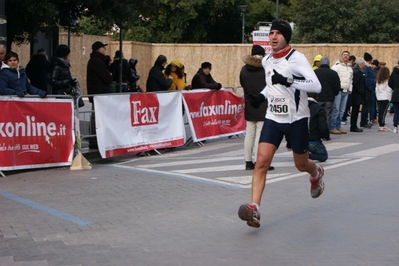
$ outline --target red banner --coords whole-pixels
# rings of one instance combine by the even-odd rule
[[[236,96],[233,92],[221,89],[223,90],[200,90],[184,91],[183,94],[184,104],[188,114],[188,119],[194,142],[209,139],[238,134],[245,132],[244,103],[244,98]]]
[[[73,131],[73,103],[71,100],[59,99],[44,99],[28,98],[0,97],[0,104],[2,112],[0,112],[0,170],[6,170],[71,165],[72,161],[75,137]]]

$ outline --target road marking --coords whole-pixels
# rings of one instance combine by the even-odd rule
[[[121,165],[113,165],[113,167],[118,167],[138,171],[148,172],[205,183],[233,188],[251,188],[252,172],[248,175],[241,176],[217,177],[215,179],[198,177],[189,173],[213,173],[231,171],[244,170],[244,166],[233,161],[243,161],[243,156],[226,157],[225,154],[235,154],[243,152],[241,149],[232,152],[212,155],[205,159],[196,158],[187,160],[183,160],[154,164],[141,165],[140,168],[132,167]],[[383,146],[352,153],[344,154],[337,156],[330,156],[328,160],[322,164],[326,170],[331,169],[369,160],[381,155],[399,151],[399,144],[391,144]],[[161,171],[160,170],[146,169],[144,168],[168,167],[211,163],[213,162],[224,162],[237,163],[233,165],[227,165],[186,169]],[[293,174],[289,173],[284,173],[274,174],[269,172],[267,176],[267,184],[278,182],[302,176],[308,176],[309,174],[305,172],[301,172]],[[326,144],[328,151],[340,149],[362,144],[353,142],[336,142]],[[293,160],[282,162],[272,162],[272,165],[278,168],[287,167],[294,167]],[[292,157],[292,152],[276,153],[276,157]],[[220,149],[220,145],[212,150]]]
[[[123,169],[131,171],[149,173],[157,174],[158,175],[169,176],[186,180],[189,180],[208,184],[215,185],[227,188],[231,188],[235,189],[240,188],[242,187],[237,185],[232,184],[229,182],[220,181],[207,178],[203,178],[195,176],[183,174],[169,172],[165,171],[161,171],[150,169],[137,168],[137,167],[121,165],[106,165],[106,167],[116,168]]]
[[[188,169],[174,170],[170,170],[176,173],[186,174],[193,173],[199,173],[218,172],[233,171],[240,170],[244,170],[244,165],[240,165],[234,164],[236,165],[229,165],[210,167],[192,168]],[[289,161],[285,162],[273,162],[272,165],[276,168],[293,166],[293,161]],[[344,158],[339,158],[335,159],[331,159],[327,160],[326,164],[334,164],[349,160],[350,159]],[[191,163],[187,163],[185,164],[189,164]]]
[[[0,195],[7,198],[23,204],[50,214],[57,217],[67,220],[79,225],[89,225],[92,223],[91,222],[83,220],[79,218],[69,214],[60,211],[46,206],[30,200],[23,198],[11,193],[4,191],[0,190]]]
[[[375,157],[386,154],[394,152],[399,151],[399,144],[391,144],[383,146],[382,146],[370,149],[358,151],[353,153],[345,154],[346,157],[356,157],[371,156]]]

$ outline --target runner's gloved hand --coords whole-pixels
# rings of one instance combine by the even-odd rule
[[[285,77],[280,74],[275,70],[273,68],[274,75],[270,78],[272,78],[272,84],[281,84],[287,87],[290,87],[292,84],[292,82],[289,82],[287,77]]]
[[[247,101],[251,104],[250,105],[256,109],[258,109],[261,104],[266,100],[265,96],[263,94],[259,93],[260,94],[254,94],[256,95],[251,94],[247,95],[246,100]]]

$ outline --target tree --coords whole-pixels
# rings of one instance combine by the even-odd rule
[[[399,2],[395,0],[366,0],[358,1],[336,0],[327,1],[319,0],[292,0],[292,6],[295,11],[294,21],[296,25],[296,30],[294,31],[293,42],[300,43],[390,43],[399,41],[399,26],[397,22],[399,18]]]

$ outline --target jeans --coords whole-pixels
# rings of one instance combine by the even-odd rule
[[[317,160],[320,162],[325,162],[328,158],[328,154],[326,148],[322,142],[320,141],[311,141],[313,142],[309,142],[309,158],[313,160]]]
[[[341,120],[343,116],[345,110],[348,97],[348,93],[346,92],[340,91],[335,97],[333,105],[333,109],[331,117],[331,121],[330,128],[331,130],[336,129],[340,129],[341,127]]]
[[[253,161],[252,158],[253,151],[255,150],[255,161],[256,163],[258,145],[261,131],[264,123],[264,121],[246,121],[246,133],[244,142],[245,160],[246,161]]]

